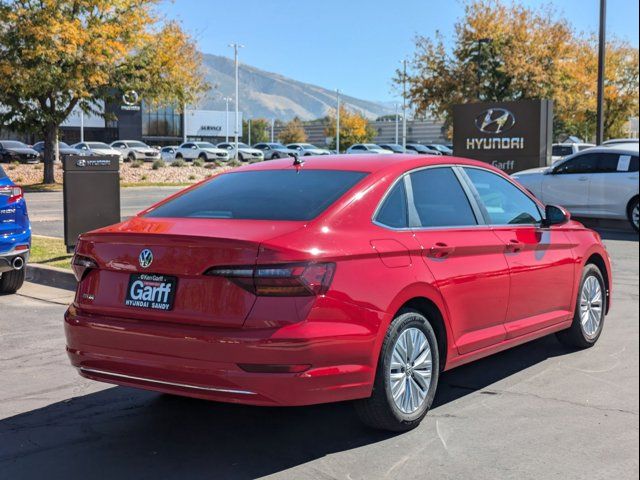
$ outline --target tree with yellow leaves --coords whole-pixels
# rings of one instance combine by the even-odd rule
[[[335,144],[336,130],[336,118],[335,114],[329,115],[327,125],[325,129],[325,135],[330,138],[334,138],[330,148],[343,152],[351,146],[358,143],[367,143],[372,141],[376,135],[375,129],[371,127],[367,119],[359,113],[349,111],[344,105],[340,105],[340,143],[339,150]]]
[[[453,49],[447,49],[443,36],[436,34],[435,38],[417,37],[411,72],[407,79],[409,84],[408,97],[419,114],[429,114],[442,119],[450,126],[452,105],[476,101],[499,101],[546,98],[554,99],[555,135],[570,134],[592,139],[595,133],[597,54],[596,38],[587,38],[576,33],[551,7],[529,8],[517,3],[506,3],[501,0],[471,0],[466,3],[464,18],[456,23]],[[615,39],[607,45],[606,84],[605,92],[606,136],[621,136],[624,122],[638,111],[638,49]],[[400,83],[403,77],[399,71],[395,82]]]
[[[155,9],[160,0],[42,0],[38,1],[0,0],[0,106],[0,123],[13,129],[38,133],[44,136],[44,183],[54,183],[54,146],[59,127],[77,106],[85,112],[105,116],[103,105],[122,96],[124,92],[133,91],[149,105],[184,104],[192,101],[207,87],[199,71],[200,57],[192,41],[177,23],[161,21]]]
[[[300,119],[296,117],[292,120],[286,124],[282,131],[278,134],[278,138],[282,144],[298,143],[303,143],[307,141],[307,135],[304,129],[304,127]]]

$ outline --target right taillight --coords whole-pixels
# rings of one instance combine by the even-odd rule
[[[98,265],[96,261],[89,257],[81,255],[76,254],[73,258],[71,263],[74,274],[78,282],[82,280],[90,270],[97,269]]]
[[[249,267],[216,267],[209,270],[204,274],[211,276],[224,277],[246,290],[258,296],[279,296],[283,297],[300,296],[313,296],[325,294],[329,289],[335,270],[335,263],[298,263],[294,264],[272,265]]]
[[[0,187],[0,196],[8,197],[6,202],[9,204],[14,203],[18,201],[23,198],[23,191],[21,187],[15,186],[6,186]]]

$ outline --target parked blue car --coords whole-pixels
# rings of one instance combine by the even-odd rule
[[[31,228],[26,205],[22,189],[15,185],[0,166],[0,294],[16,293],[25,281],[25,267],[28,260],[31,244]]]

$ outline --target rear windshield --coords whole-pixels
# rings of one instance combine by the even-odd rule
[[[160,206],[148,213],[145,217],[231,219],[242,219],[296,221],[311,220],[319,215],[368,174],[362,172],[335,170],[302,170],[298,171],[290,170],[273,170],[238,172],[223,174],[200,186]]]

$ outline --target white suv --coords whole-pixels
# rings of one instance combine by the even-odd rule
[[[238,143],[238,152],[236,157],[235,146],[235,142],[228,143],[224,142],[217,145],[217,147],[226,150],[229,154],[231,158],[236,158],[240,161],[244,162],[253,161],[264,161],[264,154],[261,150],[253,148],[246,144],[241,142]]]
[[[175,159],[183,159],[188,161],[192,161],[196,159],[200,159],[206,162],[221,161],[226,162],[230,159],[229,154],[226,150],[218,148],[209,142],[186,142],[178,147],[175,153]]]
[[[143,160],[144,161],[151,162],[160,159],[160,152],[144,143],[139,141],[127,140],[121,140],[113,142],[110,146],[121,153],[122,157],[125,161]]]
[[[620,219],[628,219],[634,229],[638,231],[639,155],[638,145],[625,147],[594,147],[567,157],[551,167],[533,169],[516,173],[511,175],[544,203],[564,206],[576,217]]]

